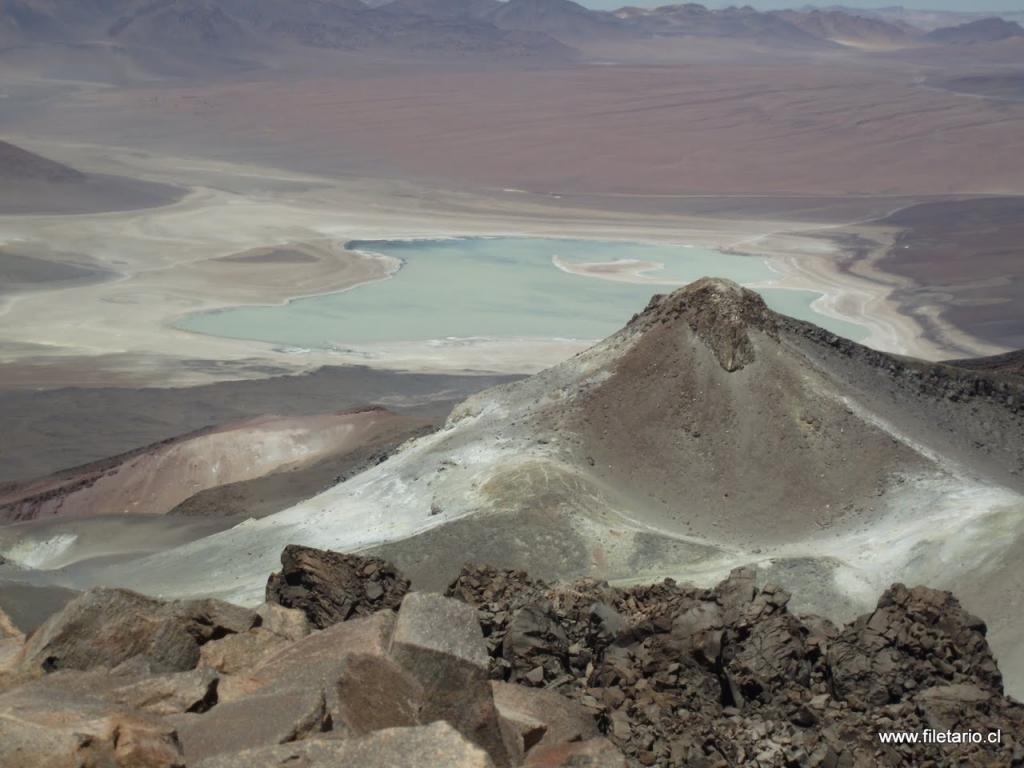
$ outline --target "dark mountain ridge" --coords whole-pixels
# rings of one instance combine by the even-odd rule
[[[541,32],[566,41],[574,41],[629,37],[636,34],[610,13],[593,11],[571,0],[506,0],[489,13],[487,18],[501,29]]]
[[[248,61],[253,66],[276,54],[296,47],[347,51],[376,50],[407,54],[424,53],[446,56],[484,53],[498,58],[524,56],[561,59],[571,56],[571,49],[541,32],[506,31],[471,14],[396,11],[401,9],[373,9],[358,0],[260,0],[250,3],[234,0],[108,0],[79,5],[61,0],[5,0],[0,7],[0,26],[8,45],[93,43],[102,39],[120,45],[145,61],[167,68],[169,55],[188,60],[197,57],[209,67]]]
[[[910,29],[903,25],[892,24],[880,19],[856,15],[842,11],[813,9],[805,11],[778,11],[777,15],[808,33],[820,38],[850,44],[873,45],[895,45],[906,44],[920,35],[919,31]]]
[[[758,11],[748,6],[714,10],[695,3],[685,3],[648,8],[627,7],[614,11],[615,15],[635,28],[656,36],[688,36],[739,39],[786,46],[809,47],[829,46],[831,42],[809,33],[779,15]]]
[[[996,42],[1017,37],[1024,37],[1024,27],[1015,22],[993,17],[969,22],[961,25],[933,30],[926,35],[926,39],[933,42],[949,44],[971,44]]]
[[[64,0],[4,0],[0,5],[0,48],[33,45],[93,46],[92,56],[117,56],[138,66],[164,72],[213,71],[262,66],[295,49],[374,51],[396,56],[421,55],[448,57],[483,55],[498,58],[524,58],[565,61],[574,57],[573,43],[680,36],[738,40],[771,47],[809,49],[846,45],[891,47],[912,44],[918,37],[912,28],[874,17],[835,10],[764,12],[747,6],[710,9],[694,2],[649,8],[625,7],[612,13],[594,10],[569,0],[396,0],[371,5],[360,0],[179,0],[89,0],[80,4]],[[948,30],[937,30],[926,39],[939,43],[993,41],[1019,34],[1020,26],[991,18]],[[118,48],[105,51],[95,46],[113,44]]]

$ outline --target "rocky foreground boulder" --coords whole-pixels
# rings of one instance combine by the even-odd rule
[[[219,768],[359,766],[363,768],[501,768],[523,765],[589,765],[622,768],[625,758],[601,733],[591,712],[557,693],[492,681],[489,653],[474,606],[435,594],[407,593],[393,611],[388,596],[402,579],[389,579],[380,598],[371,587],[395,569],[368,558],[306,554],[297,560],[316,566],[320,580],[302,579],[305,603],[326,627],[319,630],[306,612],[269,602],[252,611],[213,600],[164,602],[125,590],[95,589],[80,596],[27,638],[4,629],[5,670],[0,680],[0,766],[6,768]],[[362,600],[381,601],[380,610],[342,609],[330,624],[322,606],[346,604],[337,596],[353,588]],[[333,582],[323,563],[341,567],[342,579]],[[271,593],[292,600],[296,593]]]
[[[411,583],[391,564],[379,558],[350,555],[289,544],[281,554],[282,570],[270,576],[266,589],[266,601],[301,610],[307,617],[313,626],[321,629],[335,623],[359,616],[369,615],[381,609],[397,610]]]
[[[882,595],[876,610],[841,628],[822,618],[790,614],[785,590],[756,585],[752,571],[740,569],[712,590],[665,582],[622,590],[594,580],[549,585],[518,572],[467,565],[445,594],[409,593],[400,572],[376,559],[290,547],[283,558],[292,580],[275,574],[267,603],[252,611],[212,600],[163,602],[122,590],[92,590],[72,602],[27,639],[8,627],[0,614],[0,766],[14,768],[496,768],[624,768],[628,766],[736,766],[840,768],[876,766],[1007,766],[1024,764],[1024,706],[1004,696],[998,668],[985,640],[985,625],[945,592],[894,585]],[[883,744],[878,733],[979,733],[981,743]]]

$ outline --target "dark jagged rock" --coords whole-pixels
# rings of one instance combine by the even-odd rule
[[[547,680],[556,679],[568,670],[568,639],[546,601],[526,605],[515,612],[502,644],[502,653],[513,677],[528,684],[540,686]]]
[[[468,565],[447,592],[477,607],[482,625],[490,630],[491,676],[526,685],[543,685],[574,700],[596,717],[604,734],[626,754],[630,766],[822,766],[1024,765],[1024,744],[1018,742],[1024,707],[1003,695],[998,669],[986,642],[984,624],[964,611],[950,593],[895,585],[883,594],[876,610],[839,630],[823,618],[790,614],[788,593],[774,586],[756,587],[753,570],[739,568],[713,590],[682,586],[671,581],[620,590],[592,580],[549,586],[524,575]],[[882,746],[878,732],[921,730],[1002,731],[1002,744]]]
[[[830,646],[829,657],[833,693],[859,709],[881,706],[903,700],[909,692],[937,685],[976,684],[988,691],[1002,693],[1001,675],[985,639],[986,627],[982,621],[964,611],[958,602],[950,593],[919,587],[909,589],[898,583],[884,593],[875,611],[850,624]]]
[[[270,575],[266,590],[266,601],[303,611],[313,626],[322,629],[335,623],[359,616],[366,616],[382,609],[397,610],[411,583],[391,564],[378,558],[332,552],[289,544],[281,554],[282,571]]]
[[[644,311],[633,319],[633,324],[652,325],[675,322],[680,318],[684,319],[692,331],[715,355],[724,370],[731,372],[741,369],[755,360],[755,349],[748,333],[754,329],[774,338],[779,337],[774,313],[770,311],[760,295],[729,280],[714,278],[702,278],[669,295],[655,295]]]

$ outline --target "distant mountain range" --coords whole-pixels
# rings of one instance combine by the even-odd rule
[[[486,17],[501,29],[510,30],[526,30],[547,34],[567,42],[586,40],[628,37],[636,34],[637,30],[628,28],[621,20],[609,13],[591,10],[571,0],[509,0],[498,4]]]
[[[624,7],[612,13],[592,10],[570,0],[395,0],[372,6],[357,0],[0,0],[0,49],[50,45],[92,48],[135,57],[143,63],[185,61],[194,66],[231,62],[233,66],[264,63],[269,56],[298,48],[380,52],[385,54],[567,59],[575,55],[572,46],[585,42],[679,36],[742,40],[775,47],[891,46],[990,42],[1024,34],[1019,24],[999,19],[971,19],[963,25],[925,31],[892,14],[839,8],[764,12],[746,6],[714,11],[694,2],[648,8]]]
[[[920,31],[903,23],[892,23],[881,19],[868,17],[837,10],[820,10],[815,9],[808,11],[780,11],[776,15],[816,38],[824,39],[851,45],[899,45],[907,43],[920,35]]]
[[[940,43],[965,44],[996,42],[1016,37],[1024,37],[1024,27],[1017,23],[998,18],[988,18],[966,23],[958,26],[937,29],[927,34],[926,39]]]
[[[999,12],[928,10],[909,8],[897,5],[869,8],[855,8],[839,4],[820,8],[808,6],[799,9],[805,11],[819,10],[824,12],[837,11],[856,16],[879,19],[893,24],[902,25],[912,30],[921,30],[928,32],[938,29],[959,26],[963,24],[988,18],[996,17],[1011,21],[1024,22],[1024,8],[1016,11],[1003,11]]]
[[[0,4],[0,45],[6,47],[45,44],[106,44],[145,54],[150,62],[169,55],[212,62],[234,60],[261,62],[270,54],[300,48],[461,55],[479,53],[498,58],[524,56],[563,59],[572,56],[572,49],[540,31],[501,28],[468,10],[471,3],[398,1],[391,7],[371,8],[358,0],[108,0],[3,0]]]
[[[661,6],[653,9],[626,7],[615,12],[616,17],[633,27],[655,36],[678,35],[686,36],[745,39],[786,45],[809,46],[818,46],[829,42],[824,38],[813,35],[778,14],[760,12],[749,7],[712,10],[698,4],[687,3],[683,4]]]

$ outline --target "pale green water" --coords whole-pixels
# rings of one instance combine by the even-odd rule
[[[767,280],[776,275],[763,260],[693,247],[615,242],[505,237],[410,241],[364,241],[349,243],[350,248],[395,256],[403,261],[403,267],[394,277],[341,292],[296,300],[284,306],[237,308],[188,316],[177,327],[215,336],[263,341],[306,348],[328,348],[356,344],[486,337],[601,339],[619,329],[635,313],[643,309],[652,294],[665,292],[703,276],[727,277],[743,284]],[[648,274],[667,285],[637,285],[566,273],[551,264],[554,254],[566,262],[605,262],[627,259],[661,262],[665,268]],[[868,336],[864,326],[820,316],[809,307],[820,293],[771,289],[760,291],[770,306],[780,312],[811,321],[847,338],[860,340]]]

